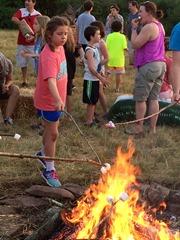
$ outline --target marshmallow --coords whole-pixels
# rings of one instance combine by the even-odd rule
[[[100,170],[102,174],[106,174],[107,173],[107,169],[105,167],[101,167],[101,170]]]
[[[114,123],[111,121],[110,121],[104,126],[107,128],[115,128],[116,127]]]
[[[110,170],[111,166],[109,163],[105,163],[104,165],[105,165],[106,170]]]
[[[108,203],[114,203],[114,198],[111,196],[109,196],[106,198]]]
[[[22,135],[16,134],[15,133],[14,138],[17,140],[19,140],[21,136]]]
[[[129,197],[127,193],[125,191],[123,194],[122,192],[119,196],[119,200],[126,201]]]

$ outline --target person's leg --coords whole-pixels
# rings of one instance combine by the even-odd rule
[[[71,114],[72,108],[72,95],[67,95],[66,100],[66,105],[67,111],[70,115]]]
[[[33,68],[35,68],[35,62],[33,58],[29,58],[21,56],[21,52],[24,50],[29,51],[27,52],[32,52],[33,54],[34,50],[34,45],[29,46],[19,45],[18,46],[17,52],[16,56],[17,66],[21,68],[22,76],[22,82],[21,86],[24,87],[28,87],[28,82],[27,84],[28,80],[27,78],[28,72],[27,67],[29,60],[31,61],[30,62]]]
[[[103,85],[104,84],[100,83],[99,88],[99,100],[101,107],[103,111],[103,114],[107,114],[107,106],[106,97],[103,90]]]
[[[69,78],[68,79],[67,85],[67,89],[66,104],[67,112],[71,114],[72,106],[72,87],[73,79]]]
[[[150,115],[151,115],[158,112],[159,110],[159,105],[158,100],[149,100],[148,113]],[[158,117],[158,115],[156,115],[150,118],[150,128],[153,133],[156,133],[156,125]]]
[[[136,101],[135,108],[136,116],[136,120],[138,120],[144,118],[146,111],[147,108],[146,103],[145,101]],[[138,123],[134,125],[134,131],[139,132],[143,131],[143,121],[142,121],[138,122]]]
[[[8,92],[9,97],[6,109],[6,118],[11,118],[14,111],[16,107],[18,99],[20,94],[19,87],[15,85],[11,85]]]
[[[43,138],[42,142],[45,148],[44,147],[45,154],[46,156],[53,157],[55,156],[56,145],[56,141],[58,137],[58,130],[59,120],[56,122],[49,122],[45,120],[43,120],[44,129]]]
[[[58,132],[59,120],[55,122],[49,122],[43,119],[43,123],[45,128],[44,131],[43,135],[42,144],[44,146],[44,150],[45,156],[51,157],[55,157],[56,148],[56,144],[58,136]],[[60,187],[61,185],[61,184],[57,178],[56,171],[55,173],[54,161],[49,160],[45,160],[45,164],[46,168],[43,172],[42,177],[46,180],[47,184],[53,187]]]
[[[24,84],[25,87],[27,83],[27,67],[23,67],[21,68],[22,76],[22,80]],[[23,84],[22,85],[23,87]]]
[[[116,86],[115,91],[119,92],[120,88],[121,81],[122,79],[122,75],[118,73],[116,73]]]
[[[94,116],[95,106],[96,105],[88,104],[87,103],[86,116],[86,124],[88,125],[93,123]]]

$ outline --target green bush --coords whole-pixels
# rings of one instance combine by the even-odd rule
[[[52,1],[46,0],[37,0],[35,8],[39,11],[44,15],[51,17],[55,15],[59,15],[64,12],[68,5],[68,4],[72,5],[76,10],[85,2],[81,0],[50,0]],[[165,14],[162,22],[164,26],[166,31],[166,35],[170,35],[171,31],[175,24],[179,23],[179,17],[180,7],[179,0],[170,1],[168,0],[153,0],[157,5],[159,9],[163,10],[164,14]],[[16,27],[11,21],[12,16],[19,8],[24,7],[24,1],[22,0],[21,1],[17,0],[13,1],[9,0],[0,0],[0,29],[12,29]],[[95,19],[100,20],[105,23],[106,16],[108,15],[108,11],[109,7],[112,2],[117,4],[120,8],[120,14],[124,17],[125,23],[129,12],[128,7],[128,1],[120,0],[110,1],[112,0],[94,0],[94,8],[92,14],[97,18]],[[83,11],[83,7],[81,11]]]

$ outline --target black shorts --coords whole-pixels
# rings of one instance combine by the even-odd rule
[[[99,96],[99,81],[94,81],[84,80],[83,89],[83,103],[94,105],[98,102]]]
[[[0,100],[4,100],[9,98],[9,96],[7,92],[5,93],[2,92],[2,84],[0,87]]]

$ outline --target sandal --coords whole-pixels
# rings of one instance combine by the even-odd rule
[[[93,122],[89,124],[85,123],[84,126],[91,128],[91,127],[98,128],[102,127],[94,122]]]

